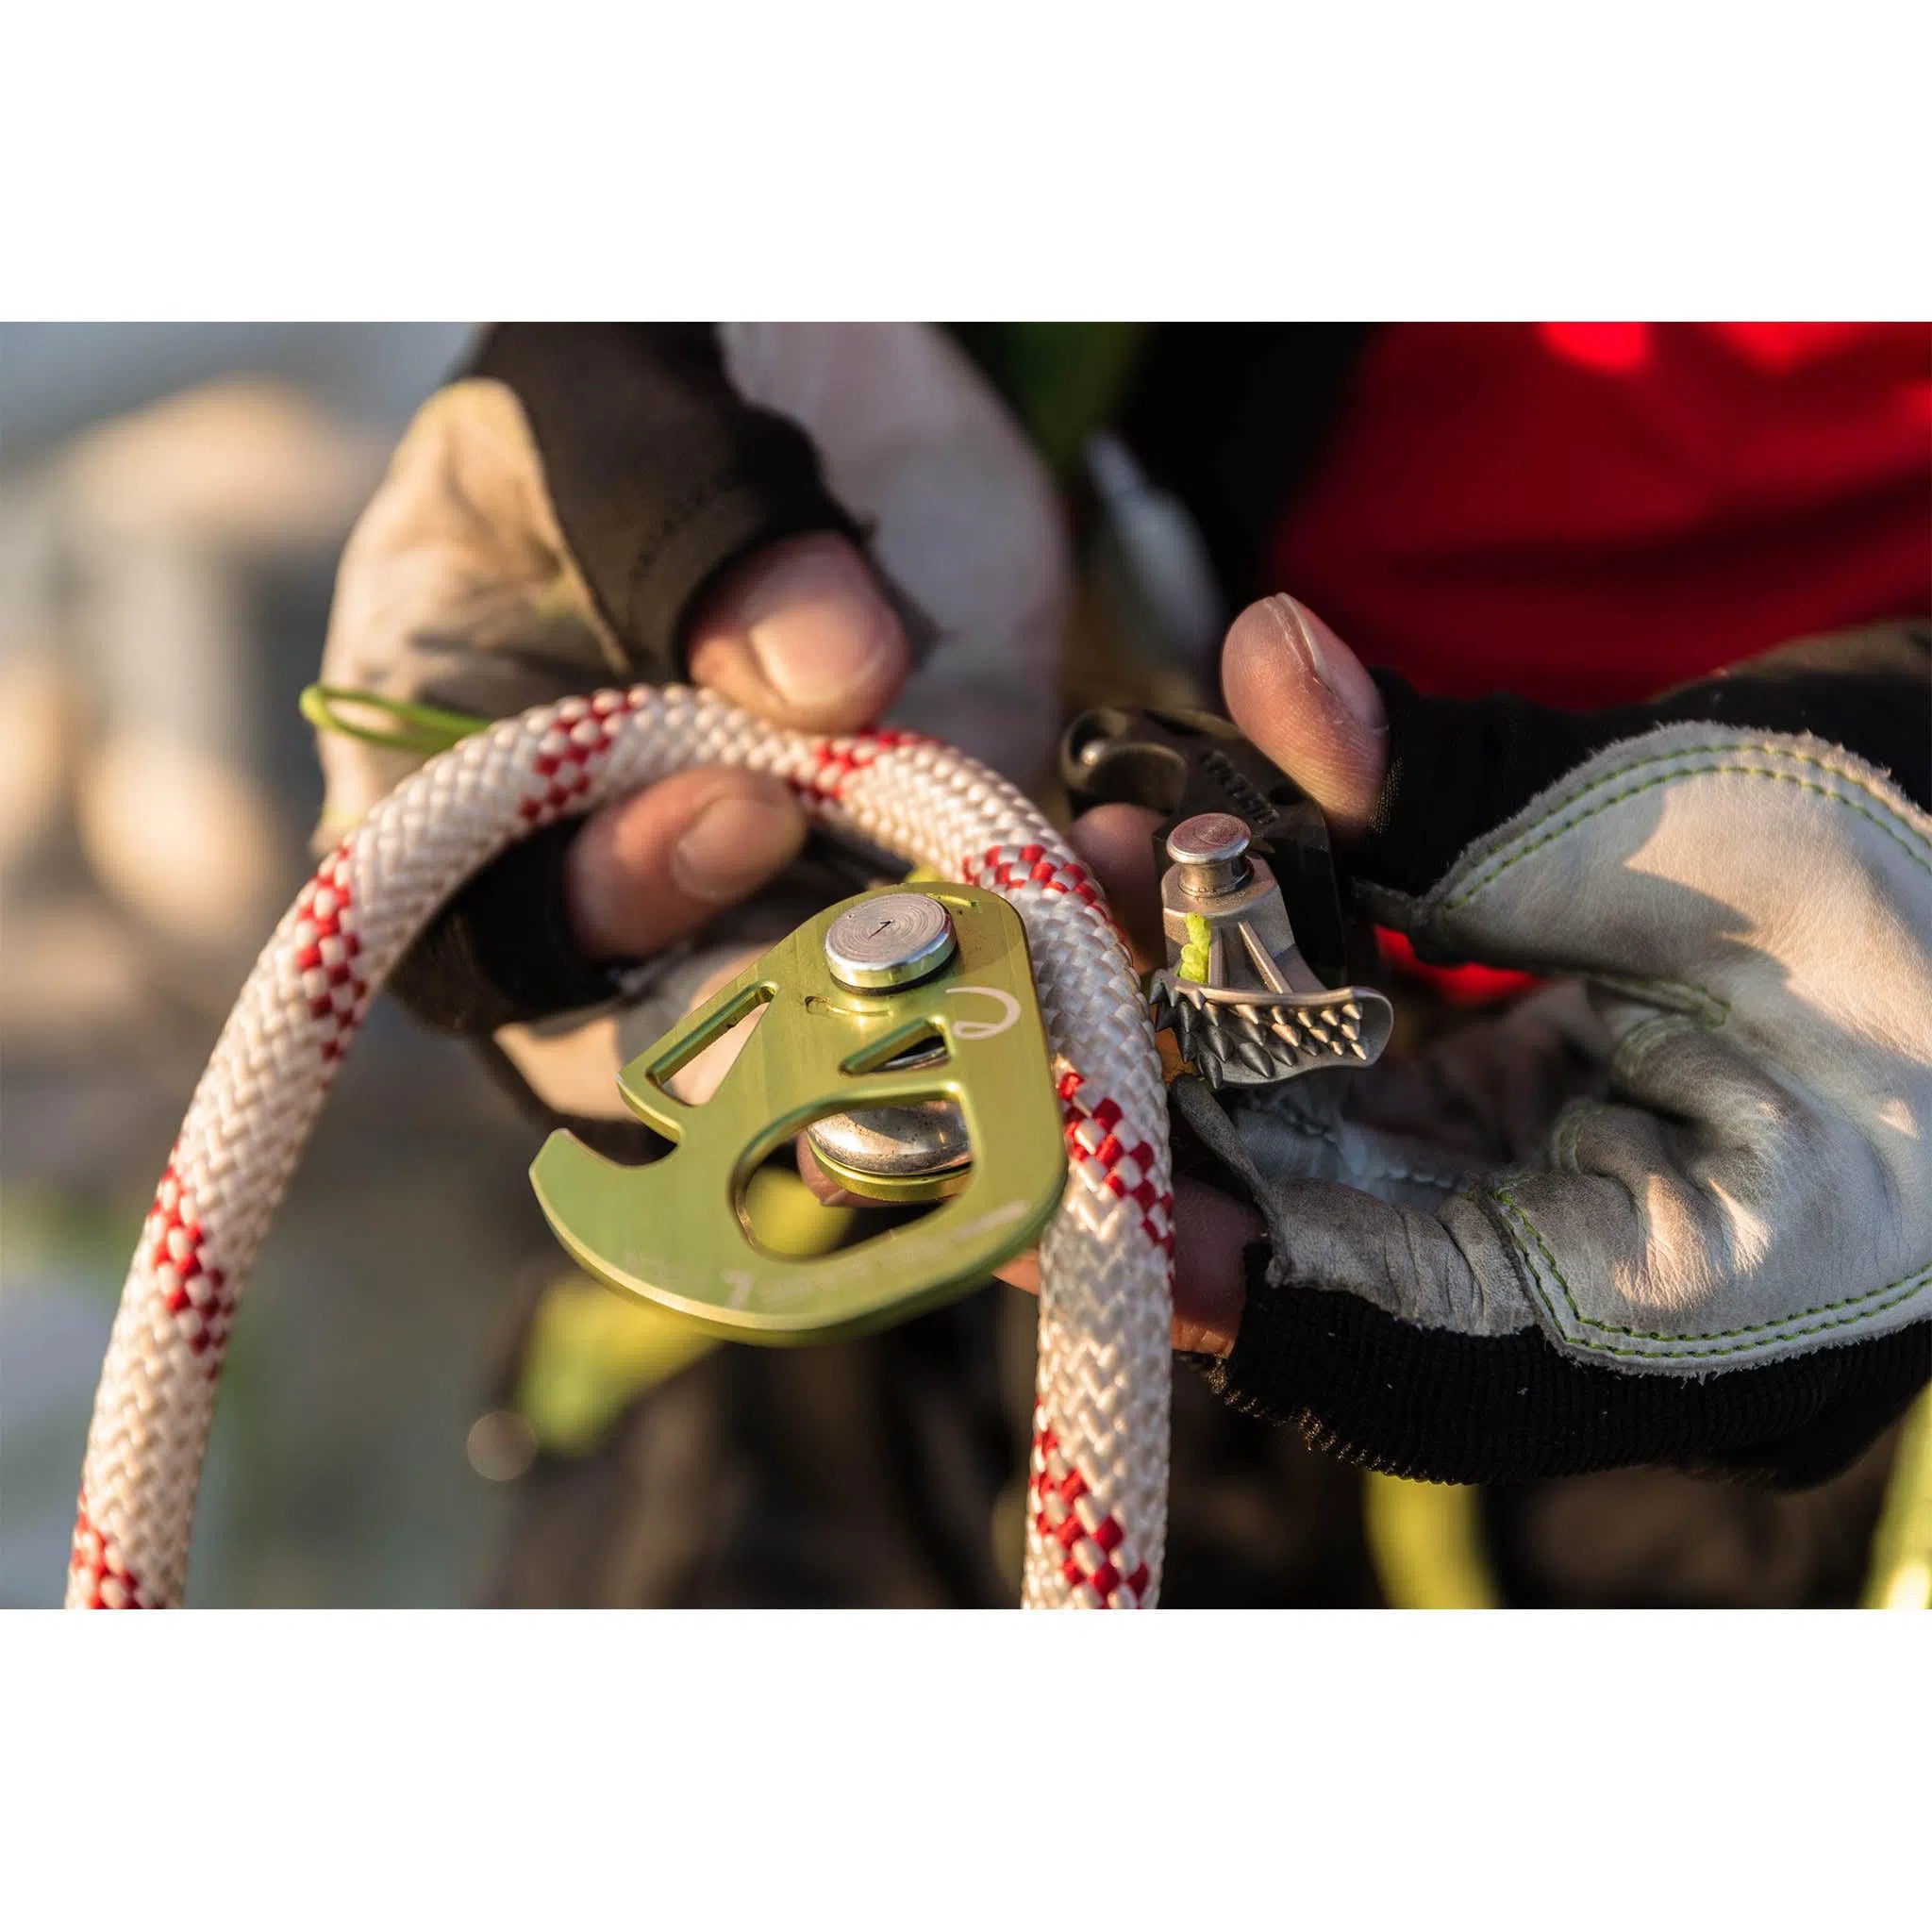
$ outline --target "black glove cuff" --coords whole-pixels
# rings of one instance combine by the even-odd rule
[[[641,667],[660,681],[687,675],[685,627],[715,582],[736,563],[788,537],[832,532],[862,544],[864,533],[818,483],[815,472],[788,479],[781,465],[761,478],[724,490],[697,506],[684,520],[665,531],[653,551],[641,558],[625,591],[620,620],[624,635],[639,655]]]
[[[1899,1415],[1932,1375],[1932,1323],[1919,1323],[1879,1339],[1701,1379],[1620,1372],[1572,1360],[1531,1329],[1498,1338],[1471,1337],[1404,1323],[1348,1292],[1268,1281],[1269,1246],[1257,1241],[1246,1251],[1247,1299],[1235,1348],[1207,1377],[1218,1395],[1240,1413],[1296,1429],[1310,1445],[1369,1469],[1424,1480],[1467,1483],[1514,1482],[1651,1462],[1794,1489],[1841,1472]]]
[[[424,1024],[439,1030],[484,1036],[506,1024],[539,1019],[608,1001],[614,990],[607,969],[584,959],[571,933],[566,894],[566,856],[583,823],[575,818],[545,827],[509,849],[467,883],[438,913],[391,974],[388,986],[400,1004]]]

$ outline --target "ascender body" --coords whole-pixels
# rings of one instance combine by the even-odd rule
[[[844,900],[798,927],[624,1069],[618,1086],[628,1109],[674,1144],[661,1158],[635,1168],[606,1159],[563,1130],[551,1135],[530,1170],[538,1199],[562,1245],[594,1276],[728,1339],[778,1345],[820,1341],[873,1330],[959,1295],[1037,1241],[1057,1209],[1066,1179],[1066,1147],[1022,920],[998,893],[962,885],[937,883]],[[762,1161],[817,1120],[939,1099],[959,1108],[973,1154],[962,1184],[921,1218],[827,1255],[797,1259],[760,1247],[743,1212],[746,1181]],[[928,944],[910,983],[863,985],[840,939],[857,931],[860,944],[915,900],[916,918],[950,928],[951,945]],[[688,1105],[666,1087],[680,1068],[756,1012],[758,1017],[709,1101]]]

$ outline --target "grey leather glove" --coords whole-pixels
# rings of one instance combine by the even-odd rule
[[[1926,1381],[1932,1351],[1932,631],[1894,625],[1794,647],[1651,705],[1579,717],[1520,703],[1428,700],[1384,677],[1391,776],[1353,863],[1357,899],[1427,958],[1522,967],[1560,984],[1416,1067],[1308,1078],[1261,1095],[1181,1083],[1178,1111],[1222,1177],[1252,1196],[1269,1234],[1250,1250],[1245,1301],[1232,1352],[1208,1371],[1224,1399],[1371,1466],[1436,1479],[1494,1482],[1651,1461],[1804,1483],[1844,1466]]]

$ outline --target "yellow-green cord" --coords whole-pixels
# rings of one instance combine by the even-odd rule
[[[303,717],[318,730],[331,732],[385,749],[427,755],[443,751],[493,722],[487,718],[316,682],[303,690],[298,703]],[[394,728],[386,731],[357,724],[340,713],[342,706],[360,708],[392,723]]]

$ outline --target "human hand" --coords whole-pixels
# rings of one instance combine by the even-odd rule
[[[1449,1040],[1425,1062],[1306,1079],[1262,1094],[1177,1084],[1177,1110],[1218,1160],[1228,1192],[1184,1182],[1176,1202],[1176,1341],[1221,1356],[1211,1378],[1226,1399],[1375,1466],[1452,1480],[1489,1480],[1657,1460],[1810,1481],[1843,1464],[1909,1399],[1932,1361],[1932,827],[1924,808],[1843,745],[1916,774],[1927,727],[1923,641],[1875,681],[1810,646],[1796,664],[1770,659],[1652,706],[1579,717],[1504,699],[1455,705],[1373,681],[1334,632],[1289,599],[1248,610],[1231,632],[1223,675],[1235,723],[1324,806],[1367,909],[1432,955],[1524,968],[1569,983]],[[1117,807],[1088,815],[1076,835],[1124,923],[1158,945],[1149,817]]]
[[[945,734],[1025,783],[1045,745],[1065,581],[1063,544],[1046,475],[972,368],[933,331],[894,327],[518,325],[491,331],[473,371],[422,410],[344,553],[323,672],[327,683],[375,696],[496,716],[604,684],[690,678],[787,726],[835,731],[863,728],[897,699],[896,721]],[[764,889],[799,851],[806,821],[789,789],[768,776],[722,770],[688,773],[583,820],[551,825],[496,859],[444,908],[390,984],[429,1024],[480,1035],[608,1000],[609,964],[658,956],[750,896],[760,906],[722,922],[695,973],[716,973],[730,951],[768,939]],[[421,755],[325,736],[327,805],[317,843],[332,842],[408,772]],[[691,992],[684,967],[670,961],[631,1019],[667,1018]]]

